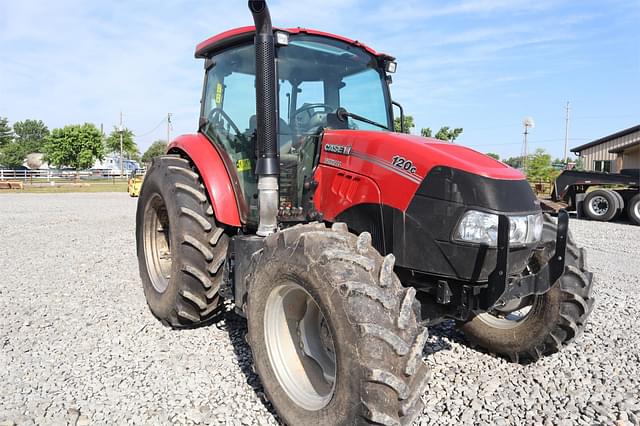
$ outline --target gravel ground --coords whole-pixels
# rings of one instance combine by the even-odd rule
[[[136,201],[123,194],[1,195],[0,207],[0,424],[151,424],[192,423],[262,425],[278,423],[273,411],[263,400],[259,380],[250,370],[250,353],[244,339],[246,328],[242,320],[230,313],[219,323],[196,330],[173,331],[162,326],[147,309],[138,276],[134,242],[134,215]],[[581,245],[587,248],[589,264],[596,276],[597,304],[584,336],[563,351],[530,366],[520,366],[470,348],[449,322],[433,329],[424,354],[434,376],[425,394],[426,410],[416,424],[640,424],[640,344],[635,327],[640,321],[640,227],[623,224],[605,224],[573,220],[570,227]]]

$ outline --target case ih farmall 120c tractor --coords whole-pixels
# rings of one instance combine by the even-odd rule
[[[304,29],[273,29],[265,1],[248,1],[256,25],[226,32],[198,44],[195,57],[204,59],[206,72],[198,133],[177,138],[169,146],[167,155],[155,159],[144,180],[137,211],[137,246],[141,275],[148,304],[156,317],[169,327],[190,327],[211,321],[227,298],[246,319],[254,365],[270,401],[286,424],[407,424],[422,411],[421,394],[429,377],[421,353],[428,335],[425,327],[446,319],[456,319],[468,339],[482,348],[524,363],[558,351],[580,334],[593,307],[592,274],[586,270],[584,251],[576,247],[568,231],[568,214],[561,212],[556,222],[542,215],[538,202],[522,173],[465,147],[395,132],[390,86],[395,59],[345,37]]]

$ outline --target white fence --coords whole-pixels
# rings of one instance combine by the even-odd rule
[[[44,181],[49,182],[63,180],[72,180],[79,179],[83,180],[104,179],[106,178],[115,180],[118,179],[128,178],[132,175],[126,171],[122,176],[119,170],[82,171],[68,170],[16,170],[0,169],[0,181],[12,180],[25,182]],[[144,174],[144,170],[137,170],[135,174],[139,175]]]

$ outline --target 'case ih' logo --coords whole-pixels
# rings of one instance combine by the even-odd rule
[[[325,151],[327,152],[344,155],[350,155],[352,147],[350,146],[328,144],[327,144],[324,147]]]

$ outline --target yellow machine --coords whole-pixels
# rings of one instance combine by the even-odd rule
[[[144,172],[139,170],[135,170],[132,174],[128,181],[128,194],[132,197],[139,197],[142,184],[144,177]]]

